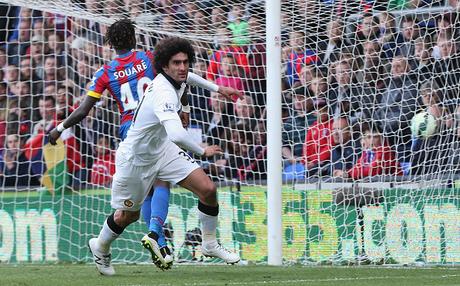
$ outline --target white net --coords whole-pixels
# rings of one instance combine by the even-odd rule
[[[282,67],[283,151],[283,257],[286,262],[311,263],[460,263],[460,222],[457,184],[458,160],[458,96],[460,64],[457,49],[457,1],[298,1],[282,0]],[[239,252],[244,260],[262,262],[267,259],[266,152],[266,77],[265,14],[264,1],[109,0],[105,1],[17,1],[11,0],[0,7],[0,64],[3,81],[0,85],[0,145],[2,149],[3,192],[0,197],[0,261],[90,261],[85,247],[87,239],[97,234],[110,209],[108,188],[114,171],[114,152],[119,140],[119,108],[108,92],[83,122],[63,135],[63,143],[56,147],[50,147],[44,133],[69,114],[82,101],[95,70],[115,57],[114,51],[102,43],[108,26],[117,19],[128,16],[136,22],[138,49],[151,50],[160,39],[172,35],[188,38],[196,49],[197,63],[191,68],[195,73],[220,85],[233,87],[245,93],[245,100],[227,100],[201,88],[190,87],[191,115],[190,138],[206,144],[220,144],[225,150],[225,156],[199,162],[219,186],[220,214],[219,238],[224,245]],[[197,232],[196,199],[189,193],[177,189],[172,191],[167,232],[177,261],[201,260]],[[140,222],[129,228],[114,245],[114,260],[122,262],[136,262],[149,260],[137,242],[147,228]]]

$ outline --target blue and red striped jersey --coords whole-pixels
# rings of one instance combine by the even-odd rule
[[[154,57],[152,52],[148,51],[131,51],[121,55],[116,58],[96,71],[89,87],[88,95],[97,98],[101,98],[103,92],[107,89],[113,98],[117,103],[121,118],[121,124],[131,119],[136,108],[139,100],[143,95],[144,91],[147,86],[155,77],[154,64]]]

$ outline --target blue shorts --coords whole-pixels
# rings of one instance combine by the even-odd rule
[[[129,120],[120,125],[119,130],[119,134],[120,138],[122,141],[126,138],[127,134],[128,131],[133,121]]]

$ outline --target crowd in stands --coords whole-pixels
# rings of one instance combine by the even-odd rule
[[[456,148],[460,134],[457,124],[460,113],[459,94],[460,90],[459,1],[412,0],[368,1],[288,1],[282,0],[282,93],[284,179],[304,179],[317,176],[359,179],[377,175],[419,175],[442,172],[456,172],[459,161]],[[138,31],[139,49],[151,49],[159,38],[170,32],[196,34],[193,41],[198,60],[190,70],[220,85],[235,87],[246,95],[243,99],[226,100],[219,95],[197,87],[190,87],[189,94],[192,108],[190,129],[199,130],[203,144],[220,144],[226,154],[201,163],[207,172],[215,178],[246,180],[266,180],[266,117],[266,61],[264,1],[191,0],[121,0],[117,1],[73,0],[74,10],[104,17],[114,15],[130,17],[141,25],[146,18],[158,33]],[[115,56],[114,52],[102,42],[107,26],[100,22],[7,5],[3,5],[0,10],[5,17],[0,23],[0,184],[5,187],[38,186],[47,166],[42,149],[47,143],[46,134],[78,106],[96,70]],[[76,189],[90,185],[110,186],[114,169],[114,154],[118,141],[118,107],[107,93],[89,117],[63,137],[71,185]],[[413,116],[420,111],[429,111],[438,121],[438,133],[428,139],[416,138],[411,134],[410,123]],[[445,7],[442,12],[430,12],[429,16],[417,14],[415,7]]]

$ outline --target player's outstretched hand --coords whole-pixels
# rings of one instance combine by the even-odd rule
[[[49,141],[51,145],[56,145],[57,143],[57,141],[60,137],[61,133],[55,128],[53,129],[49,132]]]
[[[218,93],[222,95],[231,100],[234,99],[231,97],[235,96],[237,96],[241,99],[244,99],[244,93],[236,89],[231,87],[219,86]]]
[[[204,153],[203,156],[206,157],[210,157],[215,155],[219,155],[223,153],[223,151],[220,146],[214,145],[210,145],[212,146],[208,146],[204,149]]]

